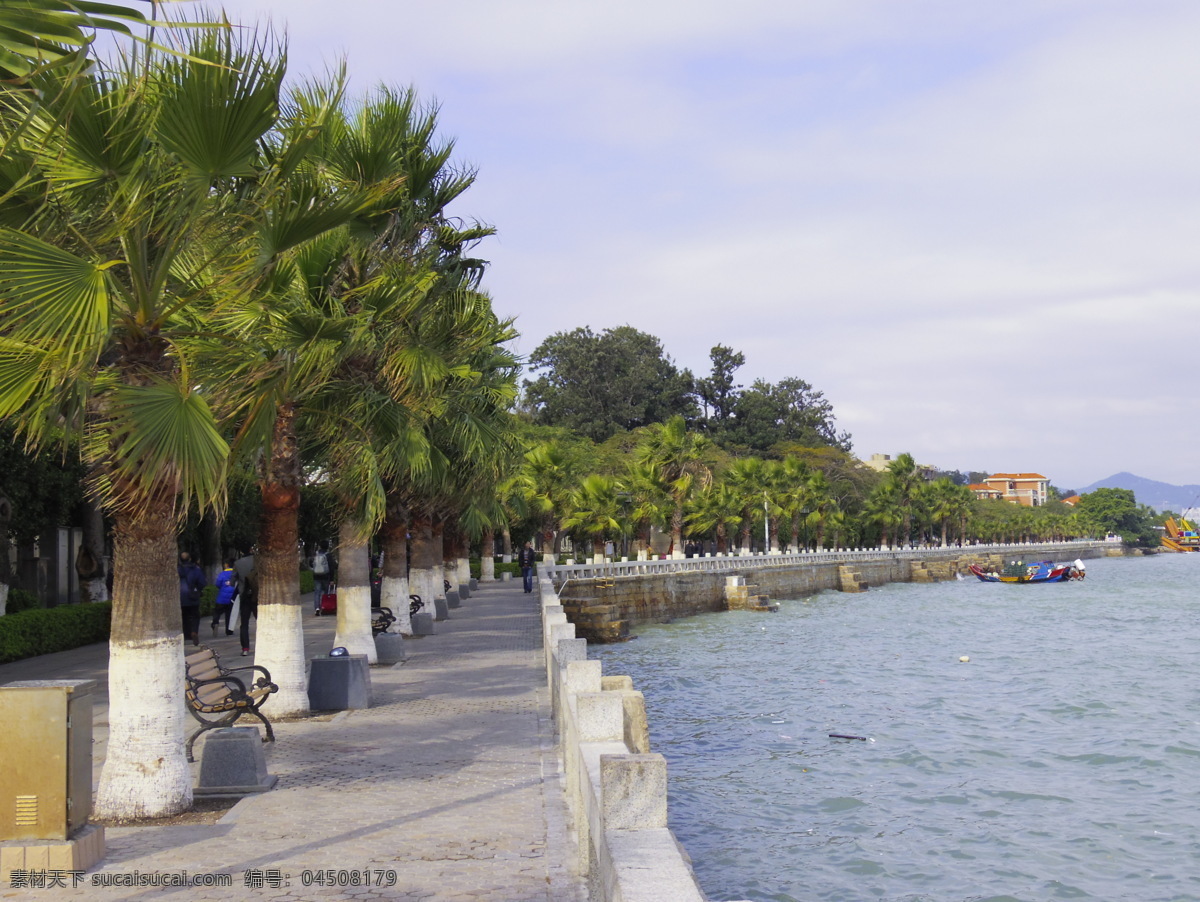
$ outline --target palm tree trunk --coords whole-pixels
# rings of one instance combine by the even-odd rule
[[[506,521],[502,527],[502,563],[510,563],[513,557],[512,550],[512,544],[511,533],[509,524]]]
[[[77,563],[80,579],[81,602],[104,602],[108,595],[106,583],[104,518],[102,509],[98,502],[89,497],[85,497],[82,504],[82,542]],[[87,558],[90,563],[86,573],[80,570],[79,564],[80,558]],[[0,535],[7,536],[7,529]]]
[[[684,558],[682,538],[683,508],[681,503],[677,503],[672,513],[671,526],[671,540],[672,544],[671,553],[671,558]]]
[[[334,640],[335,646],[345,647],[350,655],[367,655],[369,665],[378,662],[371,626],[371,596],[369,578],[369,541],[362,535],[361,524],[346,520],[339,526],[337,627]]]
[[[221,536],[221,524],[212,510],[205,512],[201,519],[199,532],[200,546],[200,558],[199,563],[204,572],[206,580],[210,585],[214,583],[217,576],[222,570],[223,558]]]
[[[176,528],[173,495],[163,491],[142,513],[118,512],[115,519],[114,544],[116,565],[109,656],[109,740],[95,805],[98,818],[160,817],[174,815],[192,806],[192,777],[184,751],[183,651],[177,570]]]
[[[407,539],[408,523],[403,511],[390,504],[388,514],[383,525],[383,568],[381,586],[381,606],[389,608],[396,618],[395,631],[403,635],[413,635],[409,608],[409,583],[407,571]]]
[[[432,523],[431,540],[430,546],[432,554],[434,585],[434,598],[445,598],[446,564],[445,522],[435,516]]]
[[[410,591],[420,596],[424,605],[423,613],[434,613],[434,600],[440,581],[435,584],[432,521],[427,513],[414,511],[412,515],[412,564],[409,575]]]
[[[495,535],[494,529],[488,528],[483,533],[481,541],[481,556],[480,583],[495,581],[495,557],[494,553]]]
[[[294,411],[289,406],[280,411],[275,421],[271,455],[260,481],[262,509],[255,568],[258,590],[257,631],[255,662],[269,671],[279,690],[268,703],[273,714],[292,716],[306,714],[310,709],[307,691],[306,659],[297,556],[301,468],[295,432]]]

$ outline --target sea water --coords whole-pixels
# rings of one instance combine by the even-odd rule
[[[1087,580],[1063,584],[1001,585],[970,580],[881,586],[859,595],[831,592],[780,601],[779,613],[726,612],[636,628],[634,642],[590,649],[608,674],[628,674],[645,694],[653,749],[668,758],[670,820],[709,899],[941,902],[945,900],[1198,900],[1200,884],[1200,554],[1087,561]]]

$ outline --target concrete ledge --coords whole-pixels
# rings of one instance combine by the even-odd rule
[[[547,672],[553,714],[559,737],[567,799],[578,836],[580,872],[587,876],[590,898],[596,902],[705,902],[686,855],[667,826],[667,767],[664,757],[650,752],[644,700],[628,676],[603,676],[601,662],[587,659],[587,640],[576,638],[574,625],[568,622],[549,579],[540,585]]]
[[[461,599],[466,596],[462,594],[459,590],[447,590],[445,594],[445,603],[449,609],[456,609],[461,607]]]
[[[434,615],[428,612],[420,612],[412,615],[411,619],[414,636],[431,636],[435,634]]]
[[[449,619],[449,606],[446,598],[434,598],[434,621],[445,621]]]

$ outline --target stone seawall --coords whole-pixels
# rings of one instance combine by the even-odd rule
[[[748,605],[730,600],[730,578],[737,577],[748,591],[739,596],[758,600],[800,597],[824,590],[855,592],[893,582],[928,582],[955,578],[973,564],[996,569],[1011,560],[1070,560],[1121,554],[1121,546],[1104,542],[1075,542],[1067,543],[977,546],[925,549],[847,551],[777,555],[719,556],[710,558],[575,565],[542,565],[543,577],[551,579],[568,620],[576,626],[579,636],[594,642],[612,642],[627,639],[633,626]]]

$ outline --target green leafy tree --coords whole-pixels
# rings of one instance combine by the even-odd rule
[[[1138,504],[1132,490],[1113,488],[1100,488],[1082,496],[1075,509],[1079,519],[1098,536],[1105,534],[1119,534],[1125,543],[1141,547],[1157,547],[1161,541],[1161,535],[1156,528],[1159,518],[1152,508]]]
[[[657,338],[626,325],[595,334],[587,326],[549,336],[529,357],[529,370],[540,375],[524,384],[526,404],[536,423],[564,426],[599,443],[620,430],[629,430],[664,421],[674,415],[694,417],[691,373],[677,369]]]
[[[697,381],[697,393],[705,407],[705,415],[709,430],[715,433],[722,433],[733,416],[737,397],[741,386],[734,383],[734,372],[745,364],[745,355],[728,347],[718,344],[710,350],[711,370],[709,377]]]
[[[808,383],[798,378],[788,378],[774,384],[759,379],[737,397],[732,424],[719,435],[721,439],[763,454],[782,442],[798,443],[808,445],[830,445],[848,451],[850,447],[850,434],[837,432],[832,405]]]

